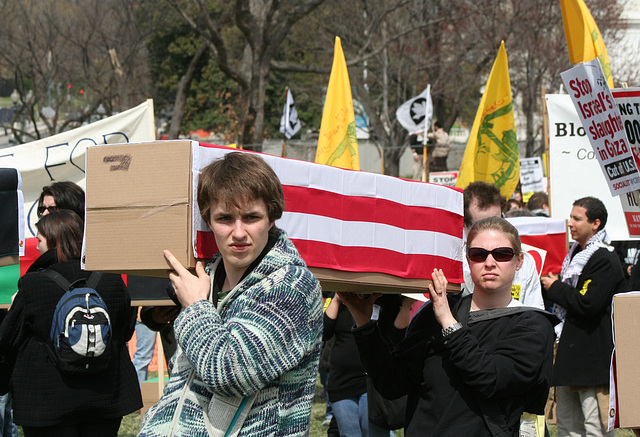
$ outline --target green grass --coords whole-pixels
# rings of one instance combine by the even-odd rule
[[[327,434],[327,428],[321,425],[324,420],[325,408],[325,401],[318,396],[316,396],[313,401],[310,425],[309,437],[325,437]],[[139,430],[142,417],[139,413],[134,413],[124,417],[117,437],[135,437]],[[615,433],[616,437],[635,437],[634,433],[630,430],[624,429],[617,429]],[[557,430],[555,425],[549,425],[550,437],[557,437]],[[396,437],[404,437],[404,433],[401,429],[396,432]],[[320,393],[322,389],[318,381],[316,388],[316,395]],[[157,372],[150,372],[149,378],[153,378],[157,377]]]
[[[316,396],[313,401],[310,425],[309,437],[325,437],[327,434],[327,428],[321,425],[324,420],[325,408],[325,401],[317,395],[321,392],[322,388],[318,381],[316,388]],[[124,417],[118,433],[118,437],[134,437],[138,434],[142,417],[139,413],[133,413]],[[617,429],[615,433],[616,437],[636,437],[632,430],[625,429]],[[551,437],[557,437],[557,429],[555,425],[549,425],[549,432]],[[396,437],[404,437],[403,429],[396,432]],[[157,372],[149,372],[149,378],[157,378]]]
[[[310,432],[309,437],[325,437],[327,433],[327,428],[321,426],[324,419],[325,405],[324,401],[320,400],[314,400],[311,417]],[[136,437],[140,426],[141,417],[139,413],[134,413],[124,417],[123,421],[119,430],[118,437]],[[635,437],[634,433],[630,430],[626,429],[617,429],[615,433],[616,437]],[[549,425],[550,437],[557,437],[557,430],[555,425]],[[396,437],[403,437],[404,434],[401,430],[396,433]]]
[[[313,403],[311,416],[309,437],[325,437],[327,434],[327,428],[321,425],[324,420],[325,406],[325,400],[316,396]],[[142,417],[140,413],[133,413],[124,417],[118,433],[118,437],[136,437],[139,431]],[[624,429],[617,429],[615,433],[616,437],[635,437],[634,433],[630,430]],[[557,437],[557,430],[555,425],[549,425],[550,437]],[[396,437],[404,437],[403,430],[396,431]],[[157,377],[157,372],[149,372],[149,379]],[[317,395],[321,391],[321,387],[319,384],[315,387]],[[19,428],[20,436],[23,436],[22,429]]]

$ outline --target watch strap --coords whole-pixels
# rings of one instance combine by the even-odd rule
[[[442,336],[445,337],[449,336],[449,335],[463,327],[462,326],[462,324],[458,322],[457,322],[444,329],[442,329]]]

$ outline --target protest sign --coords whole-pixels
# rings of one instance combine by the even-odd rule
[[[632,152],[637,162],[640,157],[640,88],[630,88],[626,89],[613,89],[612,93],[619,110],[624,126],[625,132]],[[629,235],[634,236],[640,236],[640,193],[638,190],[619,196],[620,200],[627,224]]]
[[[457,181],[458,175],[458,171],[447,171],[445,172],[430,172],[428,176],[428,182],[443,185],[454,187]]]
[[[611,195],[608,184],[592,149],[583,127],[570,97],[565,94],[560,95],[548,94],[545,97],[548,115],[549,153],[549,198],[552,217],[564,219],[568,219],[574,201],[582,197],[591,196],[598,198],[604,203],[608,212],[607,231],[612,240],[626,240],[630,239],[623,210],[618,199]]]
[[[584,129],[600,164],[612,196],[623,194],[640,188],[640,177],[634,157],[630,149],[621,117],[597,58],[561,73],[564,84],[569,92]]]
[[[155,131],[152,99],[147,101],[138,106],[108,118],[59,134],[32,142],[0,150],[0,167],[12,167],[20,170],[22,177],[27,237],[37,235],[34,225],[37,220],[37,202],[43,187],[57,181],[72,181],[85,188],[85,150],[87,145],[137,142],[155,140]]]
[[[520,175],[521,191],[524,197],[526,192],[530,195],[527,198],[534,192],[546,192],[547,186],[546,179],[544,176],[542,158],[538,157],[534,157],[530,158],[520,158]]]

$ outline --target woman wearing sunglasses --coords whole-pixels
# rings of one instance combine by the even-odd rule
[[[476,222],[469,231],[467,242],[467,255],[475,288],[474,294],[462,298],[457,294],[447,294],[447,278],[442,270],[434,269],[429,290],[431,299],[415,316],[403,341],[391,353],[386,346],[375,321],[371,321],[374,297],[364,300],[351,293],[341,293],[342,299],[352,313],[356,322],[354,333],[362,362],[379,392],[390,400],[408,394],[405,423],[405,436],[518,436],[522,412],[543,414],[551,375],[555,316],[538,309],[524,306],[511,297],[511,285],[516,271],[521,267],[523,258],[518,232],[508,221],[494,216]]]

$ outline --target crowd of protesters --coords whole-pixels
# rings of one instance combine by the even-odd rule
[[[220,251],[208,264],[198,263],[193,275],[168,251],[163,252],[170,270],[169,279],[155,284],[133,277],[128,289],[152,286],[167,290],[174,300],[168,307],[133,308],[127,287],[119,275],[103,274],[96,279],[80,267],[84,214],[84,191],[72,182],[58,182],[43,188],[38,204],[38,249],[41,255],[20,280],[13,302],[0,327],[0,390],[5,413],[3,435],[17,435],[14,423],[21,426],[25,436],[116,436],[123,416],[142,409],[140,383],[146,379],[157,331],[164,332],[169,347],[170,379],[160,400],[144,414],[139,436],[187,435],[192,436],[308,436],[321,349],[332,347],[327,363],[326,393],[328,434],[345,437],[392,436],[401,427],[405,436],[518,436],[527,425],[544,423],[550,405],[555,406],[558,435],[614,435],[607,431],[609,364],[612,346],[610,313],[613,294],[629,289],[636,258],[623,266],[606,233],[607,210],[599,199],[588,197],[575,200],[568,223],[573,242],[560,271],[540,277],[530,256],[522,249],[517,229],[508,221],[508,217],[550,217],[548,195],[536,192],[525,201],[519,196],[506,200],[494,185],[472,182],[464,191],[464,282],[459,293],[451,293],[445,270],[434,269],[424,302],[407,297],[340,293],[323,296],[318,283],[283,230],[275,226],[285,207],[282,185],[274,172],[258,155],[232,152],[203,169],[197,189],[197,203]],[[106,304],[112,328],[106,365],[97,372],[71,372],[61,367],[51,345],[50,330],[57,303],[66,291],[51,275],[61,276],[74,286],[94,286]],[[127,345],[135,330],[138,343],[133,363]],[[624,246],[625,260],[638,249]]]

